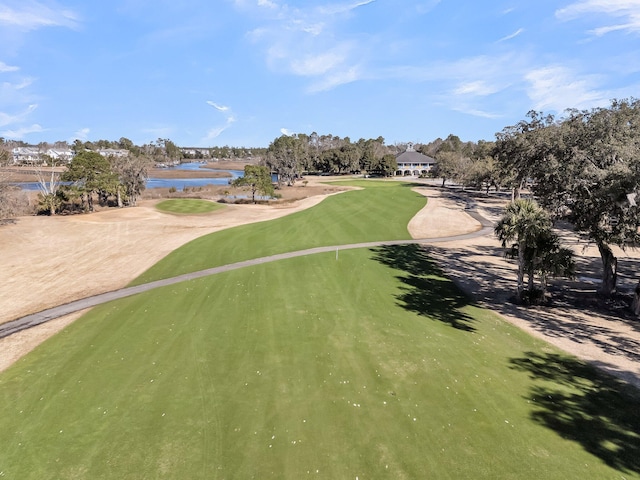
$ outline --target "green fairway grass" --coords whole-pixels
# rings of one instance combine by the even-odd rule
[[[410,239],[407,227],[409,221],[426,203],[425,197],[411,190],[409,184],[395,182],[362,181],[344,183],[366,189],[350,191],[328,197],[317,206],[276,220],[237,227],[201,237],[173,252],[133,282],[134,285],[235,262],[286,252],[321,246],[384,240]]]
[[[171,199],[160,202],[156,205],[157,209],[165,212],[179,214],[196,214],[209,213],[225,207],[223,205],[209,201],[197,199]]]
[[[243,478],[284,479],[312,478],[564,479],[639,477],[638,409],[616,382],[602,380],[593,371],[483,310],[473,307],[415,246],[345,251],[339,256],[323,254],[266,264],[162,289],[96,308],[0,376],[0,464],[6,478],[167,478],[178,479]],[[407,257],[413,258],[410,272],[405,271]]]
[[[495,315],[474,305],[443,275],[420,246],[406,245],[346,250],[271,262],[165,287],[96,307],[0,375],[0,478],[23,479],[232,479],[563,479],[640,479],[640,416],[638,392],[534,338]],[[211,253],[211,258],[193,263],[224,262],[224,253],[214,251],[223,244],[233,258],[317,242],[355,241],[386,234],[405,239],[407,218],[425,203],[408,186],[373,183],[364,190],[333,196],[304,214],[215,234],[186,245],[175,259]],[[339,214],[366,199],[367,209],[361,215],[390,211],[389,197],[397,198],[395,214],[405,220],[357,221]],[[264,240],[251,251],[244,236]],[[314,238],[307,220],[315,219],[320,227]],[[234,231],[239,248],[235,251],[226,236]],[[333,199],[350,199],[337,209]]]

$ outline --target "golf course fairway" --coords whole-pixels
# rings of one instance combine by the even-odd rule
[[[400,245],[317,254],[253,266],[158,289],[97,307],[0,374],[0,476],[13,479],[130,479],[153,478],[182,479],[425,479],[601,479],[640,478],[640,415],[636,391],[519,330],[492,313],[475,306],[438,269],[419,245]],[[147,277],[167,275],[170,262],[206,252],[206,244],[230,249],[228,261],[217,249],[208,258],[195,260],[185,269],[312,246],[316,243],[376,240],[378,235],[406,236],[406,219],[421,207],[417,195],[404,185],[371,183],[363,189],[331,197],[312,209],[282,219],[220,232],[192,242],[165,260],[166,265]],[[333,199],[367,200],[367,210],[387,212],[391,198],[397,198],[405,232],[393,226],[397,221],[385,218],[367,228],[370,218],[340,228],[329,221],[348,222],[334,210]],[[309,218],[317,219],[324,230],[310,234]],[[244,237],[263,239],[250,249]],[[236,249],[226,241],[236,235]]]

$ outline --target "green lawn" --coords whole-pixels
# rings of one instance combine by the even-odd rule
[[[333,479],[435,478],[440,479],[597,479],[640,478],[640,415],[637,405],[619,382],[598,375],[591,369],[470,303],[416,245],[352,250],[307,256],[251,267],[152,291],[98,307],[44,344],[0,376],[0,476],[19,479],[120,478],[221,479],[225,478],[296,479],[307,477]]]
[[[292,214],[276,220],[237,227],[201,237],[173,252],[132,283],[138,284],[235,262],[292,251],[322,246],[382,240],[411,239],[407,229],[408,222],[426,203],[425,197],[411,190],[408,185],[396,182],[360,181],[347,184],[360,187],[367,186],[364,190],[351,191],[328,197],[317,207]]]
[[[197,199],[170,199],[158,203],[155,207],[159,210],[170,213],[191,215],[194,214],[199,214],[212,212],[225,207],[223,205],[209,201]]]

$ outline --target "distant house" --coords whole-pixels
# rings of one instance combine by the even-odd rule
[[[130,154],[129,150],[123,149],[115,149],[107,148],[105,149],[99,149],[97,152],[104,157],[114,157],[121,158],[126,157]]]
[[[70,163],[74,156],[74,152],[69,149],[50,149],[45,153],[57,163]]]
[[[418,176],[426,174],[432,170],[435,166],[436,160],[414,150],[413,144],[409,143],[406,150],[402,153],[396,156],[397,167],[396,176]]]
[[[47,161],[47,157],[53,160],[57,163],[69,163],[75,154],[69,149],[49,149],[45,151],[41,151],[39,147],[29,147],[17,147],[12,150],[13,164],[20,165],[39,165],[44,163]]]
[[[185,157],[185,158],[200,159],[209,158],[211,155],[209,148],[193,147],[183,147],[179,148]]]
[[[12,149],[13,164],[26,164],[30,165],[39,164],[41,161],[40,152],[37,147],[17,147]]]

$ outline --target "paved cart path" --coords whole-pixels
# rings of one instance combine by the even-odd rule
[[[493,228],[490,222],[474,212],[468,213],[481,223],[480,230],[470,233],[452,236],[435,238],[371,242],[319,247],[253,259],[194,272],[130,287],[115,290],[87,297],[22,317],[0,325],[0,339],[18,332],[70,314],[76,312],[115,300],[138,294],[157,288],[192,280],[246,267],[297,257],[349,249],[366,248],[391,245],[420,244],[429,244],[469,239],[490,234]]]

